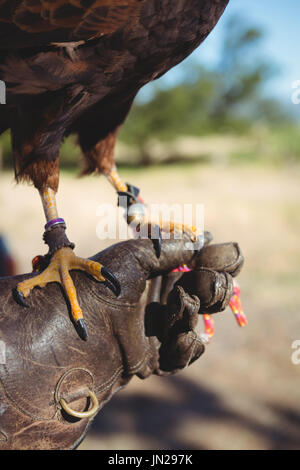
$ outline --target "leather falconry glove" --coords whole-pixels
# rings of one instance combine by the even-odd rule
[[[237,275],[243,263],[243,258],[237,243],[208,245],[211,235],[205,232],[205,247],[198,251],[191,249],[191,241],[186,235],[180,240],[163,240],[159,260],[156,255],[153,243],[148,239],[131,240],[114,245],[91,258],[102,263],[117,275],[121,285],[121,294],[116,298],[113,286],[108,283],[99,283],[82,272],[73,270],[72,275],[80,303],[84,310],[89,334],[89,341],[83,341],[74,327],[70,328],[70,315],[60,284],[52,283],[41,289],[33,289],[31,307],[25,310],[16,303],[12,291],[18,282],[30,278],[30,274],[0,279],[0,344],[1,348],[0,365],[0,449],[72,449],[77,447],[85,435],[94,416],[107,401],[135,375],[145,378],[152,374],[164,375],[176,372],[196,360],[204,351],[205,345],[195,331],[199,316],[205,312],[211,313],[221,311],[227,306],[233,290],[233,276]],[[171,272],[185,263],[193,270],[186,273]]]

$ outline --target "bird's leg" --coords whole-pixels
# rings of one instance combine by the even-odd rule
[[[198,242],[203,246],[203,232],[193,226],[181,223],[177,223],[171,220],[164,220],[160,218],[159,220],[153,220],[147,213],[147,208],[141,197],[139,195],[139,189],[132,185],[123,182],[119,175],[115,166],[107,175],[109,181],[117,191],[119,199],[118,201],[120,205],[126,209],[126,215],[127,223],[132,225],[135,229],[137,236],[144,234],[153,240],[157,255],[160,256],[162,235],[161,234],[161,230],[169,233],[173,233],[177,232],[182,233],[187,233],[193,242]]]
[[[118,193],[121,192],[128,192],[128,185],[122,181],[121,177],[119,175],[115,166],[113,166],[113,167],[109,173],[107,174],[107,178],[109,181],[111,183]]]
[[[141,232],[141,226],[144,226],[143,233],[147,230],[147,237],[151,238],[158,258],[160,256],[162,239],[160,226],[147,221],[145,217],[146,211],[146,207],[143,201],[139,195],[139,189],[132,185],[123,182],[119,175],[115,166],[111,170],[107,175],[107,178],[116,190],[118,195],[118,205],[126,209],[126,217],[127,223],[131,225],[135,232],[137,234]]]
[[[49,261],[48,266],[39,274],[18,284],[15,292],[18,300],[23,306],[28,306],[25,300],[29,295],[32,289],[37,286],[41,288],[52,282],[57,282],[61,284],[69,301],[71,309],[71,314],[80,335],[83,339],[87,340],[87,329],[83,318],[83,314],[77,298],[75,286],[69,272],[72,270],[81,270],[86,272],[92,276],[97,280],[102,282],[108,280],[113,286],[116,294],[119,295],[120,291],[120,286],[118,281],[114,275],[106,268],[99,263],[91,260],[77,257],[73,252],[74,244],[69,241],[65,233],[66,226],[64,220],[58,217],[57,206],[56,207],[55,192],[50,188],[40,192],[41,197],[47,222],[45,226],[44,239],[45,243],[49,246],[49,251],[46,256]]]

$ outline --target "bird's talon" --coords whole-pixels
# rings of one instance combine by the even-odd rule
[[[14,294],[15,299],[20,305],[24,307],[29,308],[30,306],[25,300],[25,298],[22,292],[17,289],[17,287],[15,287],[13,291],[13,296]]]
[[[85,322],[83,318],[81,318],[77,320],[75,324],[76,326],[77,331],[80,337],[85,341],[89,340],[88,339],[88,331]]]
[[[107,279],[110,284],[109,286],[117,296],[120,294],[121,289],[119,281],[112,272],[98,263],[93,261],[77,257],[70,247],[64,247],[59,249],[52,255],[49,266],[39,274],[24,281],[16,286],[14,290],[14,298],[19,304],[25,307],[29,307],[25,299],[35,287],[44,287],[49,283],[56,282],[61,284],[69,302],[73,323],[78,334],[82,340],[87,341],[88,337],[88,331],[84,321],[82,311],[78,301],[76,290],[70,271],[77,270],[85,272],[95,278],[99,281],[103,282]]]
[[[113,285],[115,289],[115,293],[117,297],[120,295],[121,291],[121,287],[119,282],[115,275],[109,270],[106,267],[102,266],[101,269],[101,276],[102,274],[105,278],[107,280]]]

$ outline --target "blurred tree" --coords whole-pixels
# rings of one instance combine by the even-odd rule
[[[275,70],[273,65],[264,60],[260,59],[259,46],[264,34],[259,29],[248,26],[245,21],[238,17],[232,17],[225,28],[220,60],[213,69],[209,70],[201,65],[194,59],[189,59],[180,65],[182,77],[180,83],[172,87],[166,87],[164,77],[150,85],[151,89],[150,99],[143,103],[138,98],[119,136],[125,142],[138,147],[141,157],[140,163],[145,164],[152,162],[148,143],[150,139],[170,140],[179,135],[201,135],[218,132],[224,132],[239,133],[248,131],[252,124],[258,120],[268,123],[287,121],[287,117],[279,104],[275,100],[263,98],[262,88]]]
[[[151,100],[145,103],[136,103],[132,109],[128,119],[123,128],[120,137],[127,143],[133,145],[138,146],[141,157],[141,163],[146,164],[151,162],[151,155],[148,154],[148,141],[154,137],[160,140],[170,140],[179,135],[186,134],[205,134],[209,132],[211,127],[206,111],[212,108],[215,97],[215,89],[217,88],[216,75],[206,70],[201,66],[193,66],[189,67],[191,74],[195,80],[189,83],[184,82],[174,87],[168,89],[164,89],[158,84],[153,84],[153,96]]]
[[[284,114],[279,103],[271,99],[263,98],[262,88],[276,71],[276,67],[265,59],[260,59],[259,48],[265,34],[259,29],[252,27],[248,27],[240,17],[231,17],[225,28],[221,52],[221,58],[214,72],[219,76],[220,89],[216,90],[214,108],[211,116],[213,120],[212,125],[218,130],[224,130],[228,128],[235,130],[246,130],[258,118],[267,122],[271,123],[284,118]]]

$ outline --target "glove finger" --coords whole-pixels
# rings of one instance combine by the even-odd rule
[[[238,275],[242,267],[244,262],[244,258],[241,252],[239,245],[237,243],[229,242],[231,243],[216,244],[206,245],[200,252],[197,256],[195,267],[196,270],[199,267],[204,267],[209,268],[215,271],[228,273],[234,277]]]
[[[181,286],[190,295],[196,295],[200,300],[200,308],[199,313],[214,313],[223,311],[228,305],[233,292],[233,280],[231,275],[226,272],[220,272],[207,268],[201,268],[197,270],[185,273],[182,277],[176,284]]]
[[[178,272],[172,271],[163,275],[162,279],[160,297],[160,303],[164,305],[167,303],[168,296],[177,280],[182,277],[182,271],[178,270],[176,271]],[[207,231],[205,231],[203,235],[204,235],[204,243],[206,247],[211,241],[212,241],[213,237],[211,233]],[[158,301],[157,298],[156,301]]]
[[[200,299],[196,296],[190,296],[181,286],[177,284],[175,288],[171,291],[168,297],[169,323],[169,327],[174,325],[178,320],[182,320],[187,330],[194,329],[198,321],[198,314],[200,306]]]
[[[174,371],[185,368],[199,358],[205,352],[205,345],[193,330],[188,332],[182,333],[177,337],[171,338],[169,342],[163,344],[160,350],[160,370],[174,372]]]

